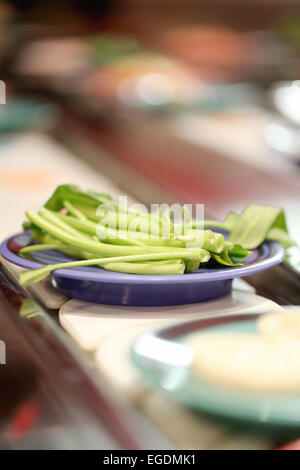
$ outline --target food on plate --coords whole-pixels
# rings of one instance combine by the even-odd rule
[[[300,347],[299,343],[300,333],[300,312],[276,312],[260,316],[257,322],[258,334],[244,333],[209,333],[194,334],[187,338],[185,343],[194,349],[194,359],[192,365],[192,371],[203,380],[232,389],[238,389],[250,392],[285,393],[292,393],[300,390]]]
[[[37,282],[48,276],[55,269],[72,267],[97,265],[104,269],[131,274],[177,275],[198,270],[200,266],[207,268],[233,268],[242,266],[252,249],[269,237],[289,239],[283,213],[280,209],[256,206],[249,206],[240,216],[232,213],[222,222],[193,220],[186,206],[179,206],[181,216],[180,221],[174,219],[174,212],[172,208],[150,212],[141,210],[112,199],[109,195],[92,191],[83,191],[75,185],[60,185],[38,213],[26,211],[27,219],[23,226],[25,230],[30,230],[34,244],[23,248],[19,252],[21,256],[26,256],[35,251],[50,249],[60,251],[75,258],[69,262],[23,271],[20,276],[20,283],[24,286]],[[218,231],[221,226],[230,232],[227,240]],[[249,221],[249,211],[254,220]],[[216,226],[216,231],[208,228]]]
[[[259,318],[257,322],[257,327],[260,335],[264,337],[267,340],[274,342],[278,342],[293,343],[294,349],[297,345],[298,341],[299,351],[300,353],[300,310],[293,310],[289,312],[276,312],[264,315]]]
[[[219,334],[207,334],[195,335],[187,343],[195,350],[195,356],[192,368],[195,373],[208,381],[229,388],[245,390],[251,392],[292,392],[300,390],[300,371],[299,362],[295,361],[292,348],[276,345],[265,341],[257,335],[251,334]]]
[[[284,212],[281,208],[273,206],[267,206],[253,204],[246,207],[240,215],[230,211],[223,222],[205,221],[208,225],[220,228],[230,232],[228,239],[233,243],[241,243],[246,249],[253,249],[259,246],[265,240],[273,240],[278,242],[286,249],[295,245],[294,241],[290,238],[288,231]]]
[[[37,270],[28,270],[21,273],[20,281],[23,286],[39,281],[58,268],[79,266],[98,265],[105,269],[134,274],[182,274],[186,271],[194,271],[212,258],[218,263],[233,267],[241,265],[243,259],[249,255],[249,251],[244,249],[241,245],[226,242],[222,234],[208,230],[193,228],[191,221],[186,225],[172,221],[172,214],[167,211],[152,213],[138,211],[131,207],[125,207],[107,195],[90,191],[85,192],[74,186],[62,184],[57,189],[38,214],[31,211],[26,212],[28,220],[23,227],[31,230],[32,236],[36,243],[19,251],[22,256],[37,250],[50,249],[58,250],[82,260],[56,265],[49,265]],[[181,211],[188,217],[184,206]]]

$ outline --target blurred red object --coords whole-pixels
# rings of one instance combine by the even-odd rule
[[[217,78],[234,75],[239,71],[239,73],[256,65],[261,62],[261,53],[247,34],[224,27],[214,26],[196,26],[179,27],[163,33],[159,39],[158,45],[163,50],[186,63],[197,73],[203,78]]]
[[[284,445],[277,448],[277,450],[300,450],[300,438],[295,440],[289,443]]]
[[[216,27],[190,26],[185,28],[183,27],[172,30],[163,34],[162,43],[171,51],[182,58],[196,64],[203,64],[212,66],[227,66],[248,64],[251,59],[253,60],[253,49],[245,35],[239,32],[226,28]]]
[[[22,404],[15,410],[8,426],[6,434],[6,438],[17,438],[21,439],[31,430],[35,427],[38,422],[40,418],[41,412],[39,408],[36,403],[32,401],[29,401]]]

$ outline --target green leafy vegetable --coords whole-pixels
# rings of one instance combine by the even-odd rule
[[[48,265],[38,269],[24,271],[20,276],[20,285],[27,286],[45,278],[54,270],[62,268],[96,265],[109,270],[132,274],[176,275],[194,271],[203,266],[209,267],[211,260],[216,266],[232,268],[242,266],[246,258],[251,254],[250,250],[256,248],[265,240],[277,240],[285,247],[290,247],[293,243],[288,234],[284,213],[280,208],[254,205],[249,206],[239,215],[231,211],[223,222],[209,220],[197,221],[192,219],[186,206],[182,206],[182,212],[185,224],[174,223],[172,211],[168,210],[149,214],[120,204],[106,194],[93,191],[83,191],[75,185],[62,185],[57,187],[50,198],[38,213],[27,211],[27,220],[23,225],[24,229],[30,230],[35,243],[20,250],[20,256],[26,256],[35,251],[51,249],[60,251],[76,258],[73,262]],[[230,233],[226,241],[217,230],[223,229]],[[206,228],[214,227],[216,231]]]
[[[278,241],[285,249],[296,244],[293,241],[289,236],[284,212],[281,208],[271,206],[249,205],[240,215],[230,212],[227,216],[224,222],[212,221],[206,221],[204,225],[208,225],[226,230],[230,232],[228,239],[229,241],[243,245],[244,248],[249,249],[257,248],[264,240],[271,240]]]
[[[50,199],[45,203],[44,207],[57,211],[65,207],[63,202],[67,201],[73,204],[82,204],[88,207],[93,207],[98,208],[99,203],[103,202],[111,201],[111,197],[105,194],[91,191],[87,192],[82,191],[81,189],[74,185],[59,185],[56,189]]]
[[[283,210],[277,207],[265,206],[251,205],[244,210],[232,230],[228,239],[235,243],[241,243],[246,248],[252,249],[258,246],[272,234],[272,229],[280,229],[280,231],[288,235],[285,217]],[[276,232],[273,231],[273,236],[276,236]],[[294,242],[290,242],[292,246]]]

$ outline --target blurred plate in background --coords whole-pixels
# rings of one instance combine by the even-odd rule
[[[299,435],[300,421],[300,401],[299,394],[259,394],[243,392],[221,387],[208,382],[198,374],[196,378],[191,373],[190,368],[193,358],[193,350],[183,342],[190,334],[199,333],[256,333],[256,321],[258,314],[246,314],[242,315],[202,319],[161,329],[153,333],[147,333],[140,336],[133,345],[132,352],[132,358],[146,384],[166,394],[172,399],[191,408],[202,412],[227,423],[249,431],[267,434],[277,438],[291,438]]]

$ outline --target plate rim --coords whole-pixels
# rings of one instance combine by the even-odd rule
[[[256,261],[246,266],[233,268],[223,268],[215,270],[202,270],[202,272],[173,275],[142,275],[119,273],[99,269],[99,271],[83,271],[77,268],[58,269],[52,272],[53,277],[58,276],[71,279],[91,281],[98,281],[114,283],[145,284],[157,283],[174,284],[184,284],[208,282],[227,280],[250,275],[270,268],[278,264],[283,260],[285,253],[284,249],[277,241],[265,241],[259,246],[267,252],[264,259]],[[10,240],[18,236],[25,235],[25,232],[20,232],[5,239],[0,246],[0,254],[8,261],[26,269],[33,269],[45,266],[44,264],[29,260],[21,257],[13,252],[7,247]]]
[[[281,405],[291,398],[293,407],[295,400],[300,404],[300,397],[297,393],[268,395],[264,394],[248,394],[238,390],[224,389],[216,384],[205,383],[203,378],[203,382],[208,388],[205,393],[209,393],[209,388],[213,393],[222,394],[231,401],[231,405],[230,409],[221,406],[219,402],[215,407],[210,404],[204,402],[202,403],[192,400],[197,384],[197,377],[189,377],[191,387],[189,392],[184,392],[184,388],[173,392],[163,387],[159,380],[159,374],[156,369],[157,376],[149,379],[149,372],[155,376],[155,370],[148,365],[152,359],[145,357],[143,365],[143,359],[136,350],[138,345],[145,338],[154,340],[158,338],[168,341],[178,343],[175,338],[183,337],[189,333],[192,334],[198,331],[204,331],[208,328],[228,323],[254,320],[260,316],[266,314],[266,312],[239,314],[212,317],[208,315],[193,320],[178,322],[139,334],[131,346],[129,354],[130,359],[138,372],[146,381],[150,386],[171,398],[177,402],[214,416],[252,423],[258,426],[263,426],[276,427],[280,430],[287,430],[299,429],[300,418],[294,420],[282,417],[281,410],[271,413],[269,419],[260,420],[257,414],[260,402],[262,407],[266,400],[272,400],[275,405]],[[163,366],[172,368],[162,361],[153,359],[156,368]],[[233,400],[242,398],[242,406],[234,408],[232,405]],[[194,324],[203,323],[203,328],[192,329],[188,328]],[[244,403],[248,401],[249,406],[245,408]],[[253,401],[257,408],[253,412]],[[202,383],[200,378],[199,387]],[[179,329],[179,334],[175,332]],[[184,393],[188,394],[184,398]],[[186,328],[189,330],[187,334]]]

